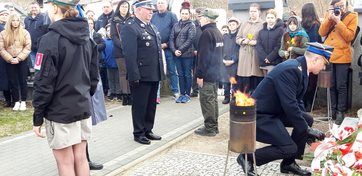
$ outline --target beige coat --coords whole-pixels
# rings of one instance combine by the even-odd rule
[[[249,20],[244,23],[240,26],[240,28],[236,37],[236,43],[240,45],[239,55],[239,59],[237,73],[238,76],[246,77],[255,76],[261,77],[264,75],[259,67],[259,62],[256,53],[255,46],[245,45],[241,44],[243,40],[247,39],[251,36],[251,40],[257,40],[259,32],[262,28],[263,26],[263,22],[260,18],[258,21],[254,22],[254,23]]]
[[[24,61],[28,56],[31,51],[31,38],[29,32],[24,29],[25,39],[25,43],[20,43],[20,41],[15,41],[15,43],[14,44],[7,48],[5,48],[4,43],[5,35],[5,31],[2,31],[0,34],[0,54],[5,61],[9,63],[10,63],[12,58],[16,57],[20,60],[18,61]]]

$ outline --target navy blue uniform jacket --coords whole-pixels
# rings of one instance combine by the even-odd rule
[[[126,63],[127,73],[127,80],[132,81],[155,82],[160,81],[164,78],[161,43],[160,36],[158,31],[155,26],[151,24],[151,27],[148,27],[136,17],[133,19],[128,21],[128,22],[121,31],[121,34],[123,50]]]
[[[304,109],[302,100],[308,84],[308,77],[306,61],[305,57],[303,56],[296,59],[290,59],[276,66],[263,80],[256,89],[252,95],[252,97],[256,99],[257,111],[256,133],[257,141],[275,145],[285,145],[294,143],[291,138],[285,136],[290,136],[285,128],[286,126],[284,122],[291,124],[295,131],[298,132],[305,133],[308,127],[307,123],[302,115]]]

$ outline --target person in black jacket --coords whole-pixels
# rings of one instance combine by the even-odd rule
[[[320,24],[319,18],[314,5],[313,3],[307,3],[303,5],[302,10],[302,26],[306,31],[309,37],[309,41],[312,42],[317,42],[322,43],[322,39],[318,32],[321,22]],[[303,99],[306,111],[309,112],[311,111],[313,100],[315,93],[318,79],[318,75],[311,73],[309,76],[308,88]]]
[[[101,34],[97,33],[94,29],[94,25],[95,23],[93,18],[88,18],[88,22],[90,35],[89,35],[91,39],[95,42],[97,46],[98,56],[98,60],[102,60],[103,55],[102,54],[102,53],[106,46]],[[90,170],[99,170],[103,169],[103,165],[96,162],[92,162],[90,159],[89,150],[89,145],[87,141],[86,150],[86,154],[89,165]],[[97,86],[102,86],[102,88],[100,88],[96,91],[102,91],[102,93],[97,93],[102,95],[102,98],[104,98],[104,96],[102,81],[101,81],[100,85]],[[93,95],[92,97],[92,101],[97,101],[95,97]],[[100,102],[98,102],[97,106],[101,106],[103,104]],[[91,113],[94,113],[95,109],[91,109]],[[92,116],[92,119],[97,117]],[[102,99],[103,103],[104,103],[104,99]],[[99,108],[98,110],[99,112],[101,108]],[[97,100],[100,101],[102,101],[101,100]]]
[[[266,21],[263,25],[263,29],[260,31],[258,36],[256,48],[256,53],[258,57],[260,69],[263,71],[264,76],[274,68],[274,66],[282,62],[282,58],[279,56],[278,52],[280,48],[281,44],[281,39],[284,33],[283,24],[284,26],[284,24],[281,19],[278,19],[276,10],[272,9],[271,9],[267,11],[266,16]]]
[[[198,8],[194,10],[196,11],[195,16],[196,16],[194,22],[196,29],[196,34],[195,39],[193,43],[194,47],[195,47],[194,54],[194,58],[193,67],[192,72],[193,70],[192,88],[192,92],[190,96],[191,97],[198,97],[199,89],[197,83],[196,73],[196,69],[197,59],[198,61],[197,55],[198,45],[199,39],[202,33],[201,26],[199,21],[200,19],[199,17],[200,13],[206,8]]]
[[[150,140],[161,140],[160,136],[154,134],[152,131],[154,124],[156,109],[156,101],[159,82],[164,79],[163,64],[161,51],[161,42],[159,33],[154,25],[150,23],[153,7],[151,0],[139,0],[134,3],[135,11],[135,18],[128,21],[126,25],[122,28],[120,35],[122,40],[123,52],[125,58],[127,71],[127,77],[130,84],[132,100],[132,116],[134,140],[139,143],[144,144],[151,144]]]
[[[36,70],[34,82],[33,103],[34,108],[33,121],[33,130],[38,137],[45,137],[41,132],[41,127],[45,121],[46,137],[56,159],[59,175],[89,175],[89,166],[86,157],[86,144],[90,137],[92,122],[90,116],[90,98],[95,92],[98,82],[98,71],[97,50],[96,46],[89,36],[89,27],[86,19],[77,17],[78,12],[74,7],[80,0],[49,0],[49,17],[53,22],[49,27],[49,32],[41,38],[34,67]]]
[[[218,109],[217,92],[220,79],[220,67],[223,54],[223,38],[221,32],[217,29],[215,20],[219,15],[215,10],[211,9],[206,9],[201,12],[200,17],[200,21],[201,27],[203,31],[200,37],[198,48],[198,61],[196,67],[196,73],[197,81],[200,91],[200,102],[202,113],[204,117],[204,126],[196,130],[195,134],[203,136],[215,136],[219,132],[218,127],[218,115],[219,117]]]
[[[104,2],[103,0],[103,4],[102,8],[103,12],[98,18],[96,21],[95,26],[95,30],[98,32],[101,28],[105,28],[106,25],[110,23],[114,13],[113,8],[112,2],[109,0],[105,0]]]
[[[31,14],[24,19],[25,29],[30,33],[32,44],[30,56],[32,65],[32,67],[34,66],[35,58],[36,53],[38,48],[38,42],[41,36],[43,36],[46,32],[47,34],[47,29],[50,22],[50,21],[49,17],[45,14],[44,13],[40,13],[40,10],[39,3],[35,1],[30,4]]]
[[[230,79],[232,77],[236,78],[236,74],[238,65],[239,55],[240,46],[235,42],[236,40],[236,36],[239,29],[240,23],[239,19],[235,18],[236,17],[231,17],[228,21],[228,25],[227,25],[230,32],[227,33],[223,35],[224,46],[223,49],[223,63],[221,67],[221,82],[223,83],[224,87],[224,100],[221,102],[224,104],[228,104],[230,101],[231,87],[234,89],[236,85],[235,83],[231,84]]]
[[[178,79],[180,87],[180,96],[176,99],[176,103],[186,103],[190,101],[190,97],[192,80],[192,76],[193,54],[194,49],[193,44],[194,39],[196,34],[196,28],[194,24],[190,19],[190,15],[191,13],[189,8],[182,7],[180,11],[181,20],[173,26],[172,30],[170,35],[169,46],[173,53],[175,57],[174,58],[176,65],[178,75]]]
[[[111,26],[111,36],[113,43],[113,56],[116,60],[118,68],[120,81],[121,94],[122,104],[125,105],[131,105],[132,103],[131,95],[130,90],[129,83],[126,78],[127,71],[126,69],[125,60],[122,48],[122,40],[120,36],[120,32],[125,24],[126,24],[126,22],[132,18],[130,12],[130,5],[127,0],[123,0],[118,3],[113,19],[112,17]]]
[[[6,62],[0,55],[0,91],[3,91],[3,93],[5,100],[5,107],[9,107],[13,106],[11,100],[11,93],[9,89],[8,77],[6,69]],[[0,9],[0,32],[4,30],[5,24],[7,20],[7,18],[9,14],[8,10],[4,9]]]

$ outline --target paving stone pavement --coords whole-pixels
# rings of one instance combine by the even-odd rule
[[[154,133],[163,136],[162,141],[153,141],[151,145],[142,145],[133,141],[132,129],[131,106],[120,106],[107,110],[109,119],[93,127],[92,138],[89,142],[89,148],[91,160],[100,163],[104,164],[104,169],[97,171],[91,171],[91,176],[111,175],[112,172],[123,166],[133,162],[156,150],[161,148],[180,136],[194,129],[203,124],[203,121],[198,98],[192,98],[191,102],[184,104],[177,104],[169,97],[163,97],[161,103],[157,106],[157,110],[154,129]],[[58,175],[55,160],[46,140],[41,138],[36,137],[32,131],[30,131],[10,137],[0,138],[0,175],[9,176],[54,176]],[[221,104],[222,97],[219,97],[219,108],[220,114],[227,112],[228,106]]]
[[[226,155],[217,155],[205,153],[187,151],[183,150],[173,150],[161,156],[156,157],[141,164],[137,168],[127,173],[120,174],[118,175],[141,176],[220,176],[224,175],[224,171],[226,160]],[[284,174],[279,172],[279,162],[273,162],[256,168],[259,175],[266,176],[282,176],[293,175],[291,174]],[[226,174],[226,176],[236,176],[245,175],[240,167],[236,161],[236,157],[233,156],[229,158]]]

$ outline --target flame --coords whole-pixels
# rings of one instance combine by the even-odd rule
[[[255,100],[248,95],[243,93],[238,90],[238,92],[237,90],[235,94],[234,92],[235,100],[235,105],[238,106],[254,106],[255,104]]]
[[[237,82],[235,78],[236,77],[230,77],[229,80],[230,83],[234,85],[238,83]]]

